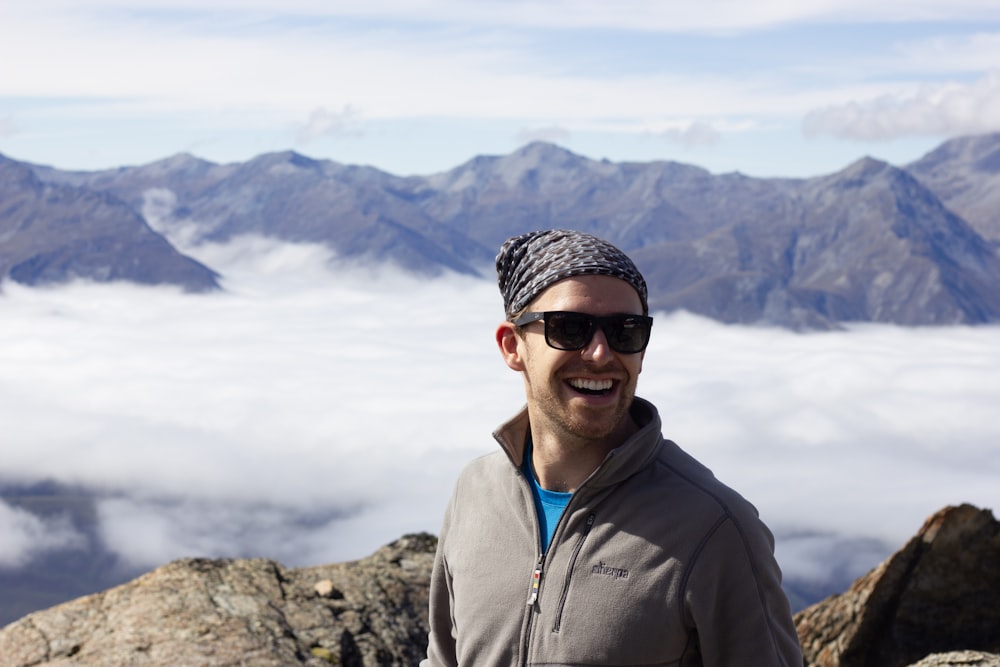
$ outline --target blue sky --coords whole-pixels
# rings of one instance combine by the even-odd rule
[[[866,154],[900,165],[915,160],[949,137],[1000,131],[1000,4],[996,0],[922,1],[706,0],[698,3],[644,0],[589,1],[549,0],[372,0],[344,2],[311,0],[36,0],[0,7],[0,152],[8,157],[68,169],[96,169],[147,163],[185,151],[215,162],[239,162],[265,152],[292,149],[313,157],[374,166],[394,174],[428,174],[452,168],[479,154],[507,154],[530,140],[547,140],[594,159],[686,162],[720,173],[736,170],[752,176],[810,176],[835,172]]]

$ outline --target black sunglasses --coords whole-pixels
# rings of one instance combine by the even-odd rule
[[[546,343],[553,348],[566,351],[575,351],[585,348],[591,341],[594,334],[598,327],[602,330],[610,348],[621,354],[632,354],[640,352],[645,349],[649,342],[653,317],[628,314],[620,314],[605,316],[595,316],[583,313],[563,311],[547,311],[545,312],[525,312],[512,323],[519,327],[540,320],[544,321],[544,331]]]

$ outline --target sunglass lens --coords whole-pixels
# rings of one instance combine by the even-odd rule
[[[609,345],[618,352],[629,354],[638,352],[645,348],[648,341],[650,329],[649,321],[645,318],[626,316],[611,318],[605,328],[605,335],[607,336]]]
[[[547,317],[545,322],[547,339],[549,344],[559,349],[572,351],[585,347],[591,338],[594,324],[593,319],[583,314],[571,313],[550,313]]]

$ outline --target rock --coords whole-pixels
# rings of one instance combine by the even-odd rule
[[[983,653],[975,651],[961,651],[941,654],[933,654],[908,667],[936,667],[959,666],[994,667],[1000,667],[1000,655]]]
[[[795,619],[806,663],[809,667],[904,667],[933,654],[954,651],[982,651],[1000,654],[1000,525],[990,511],[963,505],[945,508],[929,518],[919,532],[902,549],[853,584],[850,589],[797,613]]]
[[[335,587],[332,581],[328,579],[324,579],[316,583],[314,589],[319,596],[327,598],[336,598],[340,599],[344,596]]]
[[[408,535],[360,561],[301,569],[286,569],[276,562],[262,559],[185,559],[168,564],[119,587],[29,615],[0,630],[0,664],[4,667],[55,666],[88,664],[109,667],[138,665],[187,666],[241,665],[259,667],[286,665],[413,665],[425,654],[427,637],[427,591],[436,541],[431,535]],[[317,580],[327,594],[318,592]]]
[[[0,667],[51,667],[75,665],[175,667],[312,665],[416,665],[426,652],[428,589],[436,539],[428,534],[408,535],[360,561],[292,570],[265,559],[224,560],[188,559],[177,561],[115,588],[32,614],[0,630]],[[990,511],[963,504],[936,512],[901,550],[854,583],[849,590],[799,612],[795,619],[807,667],[924,667],[953,666],[1000,667],[1000,525]]]

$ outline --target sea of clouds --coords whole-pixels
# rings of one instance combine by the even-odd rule
[[[268,556],[293,567],[358,558],[410,531],[437,532],[451,486],[466,461],[495,449],[489,432],[523,404],[522,380],[502,363],[492,336],[503,306],[493,281],[453,276],[430,280],[385,270],[332,268],[325,249],[246,239],[223,246],[202,246],[195,254],[225,276],[223,292],[199,295],[125,284],[30,288],[7,282],[0,297],[0,482],[24,484],[48,479],[94,491],[100,540],[130,567],[149,568],[182,556]],[[682,313],[657,316],[637,392],[659,406],[666,433],[752,501],[777,535],[779,560],[788,578],[823,580],[834,571],[856,577],[903,544],[930,514],[946,505],[966,502],[995,509],[1000,503],[1000,327],[903,328],[865,324],[834,332],[798,333],[772,328],[728,326]],[[48,550],[79,548],[86,539],[65,516],[38,516],[0,500],[0,568],[16,568]]]

